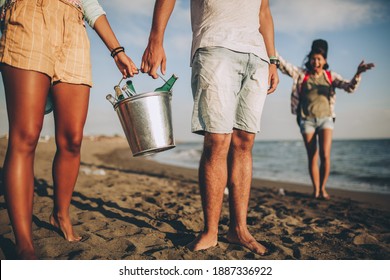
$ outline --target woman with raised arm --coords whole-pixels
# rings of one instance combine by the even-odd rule
[[[319,39],[313,41],[310,53],[307,56],[303,68],[295,66],[287,62],[279,55],[280,64],[279,68],[281,72],[293,78],[293,88],[291,96],[291,105],[292,113],[297,115],[297,120],[305,145],[308,157],[308,163],[309,171],[313,187],[313,198],[331,199],[326,190],[326,185],[330,172],[330,157],[335,117],[334,107],[335,103],[335,89],[339,88],[351,93],[355,91],[361,79],[361,74],[375,66],[373,63],[365,63],[363,60],[358,66],[357,71],[351,80],[345,80],[339,74],[328,70],[329,66],[327,62],[327,57],[328,45],[325,40]],[[320,164],[318,167],[318,159],[320,159]],[[319,150],[317,147],[317,139],[318,140]]]

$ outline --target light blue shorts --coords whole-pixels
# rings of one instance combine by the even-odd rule
[[[260,131],[260,123],[263,108],[267,94],[268,86],[268,63],[253,54],[236,52],[220,47],[208,47],[198,49],[194,56],[192,64],[192,89],[194,101],[192,120],[192,132],[199,134],[203,134],[206,132],[223,134],[232,132],[234,128],[246,131],[252,133],[256,133]]]
[[[332,117],[324,117],[322,118],[309,118],[301,119],[300,122],[300,129],[302,134],[309,134],[317,132],[320,130],[327,129],[334,129],[334,122]]]

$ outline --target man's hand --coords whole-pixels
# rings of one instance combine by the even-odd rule
[[[155,79],[157,79],[159,75],[157,73],[158,67],[164,76],[166,69],[166,57],[163,45],[164,34],[168,21],[173,10],[175,5],[176,0],[156,0],[154,9],[153,16],[152,26],[149,38],[148,44],[145,50],[142,58],[141,69],[142,73],[147,73]]]
[[[269,94],[273,93],[276,89],[279,82],[279,78],[276,65],[274,64],[270,64],[269,67],[269,75],[268,80],[269,88],[267,92],[267,94]]]
[[[165,75],[166,67],[166,57],[164,49],[161,43],[157,43],[149,42],[149,43],[143,54],[141,66],[141,72],[146,73],[147,73],[155,79],[157,79],[159,75],[157,73],[158,68],[160,67],[160,70],[163,75]]]

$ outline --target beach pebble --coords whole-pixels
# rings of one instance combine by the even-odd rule
[[[373,244],[377,244],[378,242],[378,240],[373,236],[366,233],[364,233],[359,235],[358,235],[354,238],[353,243],[356,245]]]
[[[91,173],[94,175],[98,175],[102,176],[106,175],[106,174],[105,170],[101,169],[96,169],[98,170],[95,170]]]
[[[81,167],[80,170],[81,172],[87,175],[89,175],[93,172],[92,171],[90,168],[85,167]]]
[[[278,195],[283,196],[285,196],[285,192],[283,188],[280,188],[278,191]]]
[[[94,170],[87,167],[82,167],[81,166],[80,171],[86,175],[95,175],[102,176],[106,175],[106,174],[105,170],[101,169],[94,169]]]

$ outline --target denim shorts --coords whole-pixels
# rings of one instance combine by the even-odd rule
[[[327,129],[334,129],[334,122],[332,117],[324,117],[320,118],[305,118],[300,120],[300,130],[302,134],[309,134],[317,132],[320,130]]]
[[[192,63],[192,88],[194,103],[191,128],[192,132],[203,135],[206,132],[223,134],[232,132],[234,128],[246,131],[252,133],[256,133],[260,131],[260,123],[263,108],[267,94],[268,86],[268,63],[253,54],[236,52],[222,47],[209,47],[198,49],[195,54]]]

